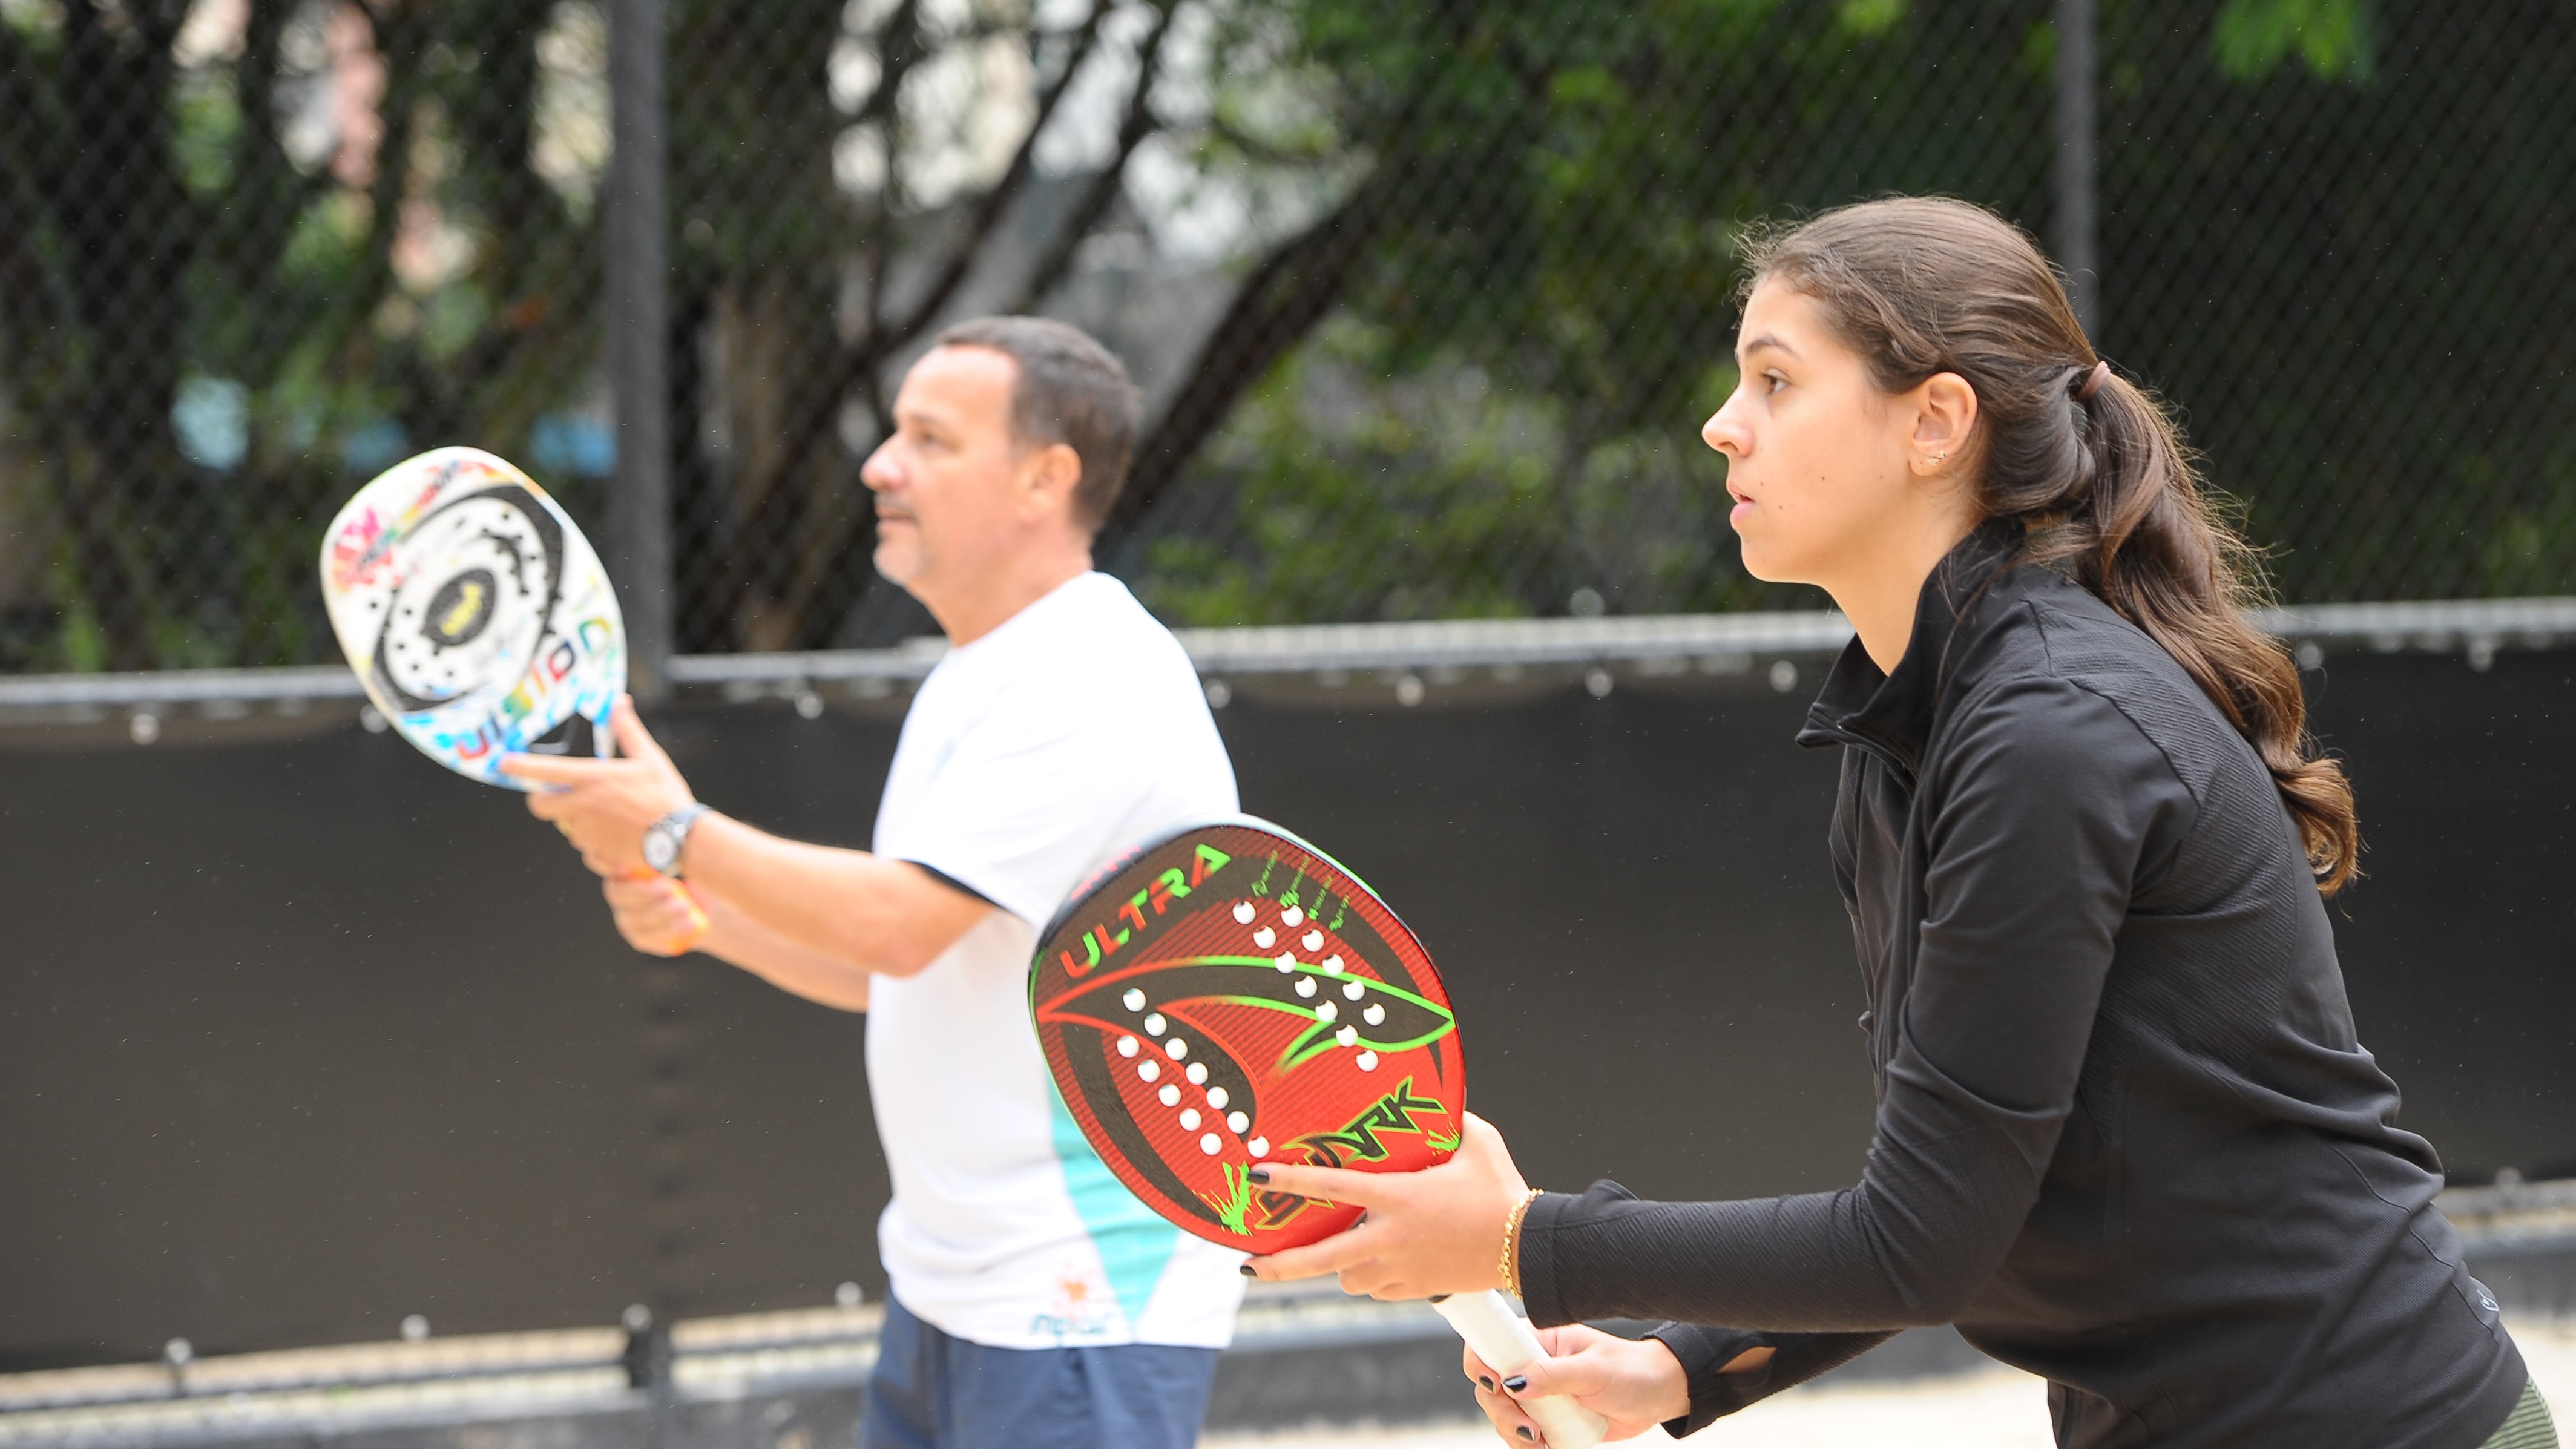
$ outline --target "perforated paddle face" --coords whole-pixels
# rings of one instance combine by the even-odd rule
[[[1336,863],[1275,826],[1243,819],[1191,829],[1142,851],[1075,896],[1043,938],[1031,972],[1031,1011],[1053,1079],[1089,1142],[1131,1192],[1173,1222],[1210,1241],[1260,1254],[1312,1242],[1352,1225],[1361,1210],[1256,1189],[1246,1173],[1261,1162],[1300,1162],[1377,1171],[1412,1171],[1445,1160],[1458,1146],[1464,1076],[1449,1000],[1425,950],[1389,909]]]
[[[374,704],[412,744],[450,768],[487,783],[525,789],[495,767],[510,752],[608,754],[606,719],[626,683],[622,620],[604,570],[580,531],[536,483],[499,457],[470,448],[445,448],[409,459],[373,479],[344,506],[325,535],[322,564],[325,598],[336,635]]]

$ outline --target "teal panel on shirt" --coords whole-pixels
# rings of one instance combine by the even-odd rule
[[[1164,1270],[1177,1247],[1180,1231],[1147,1207],[1120,1182],[1092,1148],[1050,1080],[1047,1093],[1052,1117],[1052,1144],[1062,1166],[1067,1190],[1102,1262],[1110,1286],[1134,1332]]]

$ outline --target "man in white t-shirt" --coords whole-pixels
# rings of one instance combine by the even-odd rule
[[[1241,1255],[1176,1230],[1131,1196],[1093,1153],[1053,1089],[1025,1009],[1034,934],[1086,876],[1129,849],[1237,806],[1232,770],[1185,652],[1117,581],[1091,570],[1090,543],[1125,477],[1136,423],[1137,397],[1118,361],[1079,330],[1035,318],[989,318],[951,328],[911,371],[894,406],[895,431],[864,467],[878,512],[877,568],[926,604],[952,642],[908,711],[868,853],[788,841],[704,808],[625,704],[614,721],[623,759],[605,762],[522,755],[503,768],[554,788],[530,796],[531,811],[563,828],[601,876],[621,933],[658,955],[700,949],[825,1005],[867,1012],[867,1075],[895,1191],[879,1229],[893,1294],[860,1438],[867,1449],[1023,1449],[1027,1446],[1184,1446],[1193,1443],[1242,1290]]]

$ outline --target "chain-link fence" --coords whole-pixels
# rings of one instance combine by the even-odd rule
[[[1089,325],[1124,355],[1149,393],[1148,434],[1104,557],[1177,624],[1708,610],[1813,602],[1742,575],[1698,422],[1730,386],[1734,239],[1744,220],[1890,191],[1941,191],[1989,202],[2080,262],[2103,351],[2174,399],[2297,601],[2576,593],[2576,261],[2576,10],[2541,0],[1842,0],[1664,0],[1628,7],[1518,0],[0,0],[0,669],[39,670],[300,662],[331,656],[311,573],[317,530],[357,482],[410,450],[469,441],[518,458],[601,533],[638,460],[618,458],[620,404],[667,418],[672,644],[684,653],[883,644],[929,625],[869,568],[870,516],[857,474],[906,362],[947,318],[1038,309]],[[666,398],[618,398],[605,296],[615,26],[662,27]]]

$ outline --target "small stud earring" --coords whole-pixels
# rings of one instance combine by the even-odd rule
[[[1942,450],[1931,455],[1931,461],[1937,465],[1945,462],[1949,454],[1947,450]]]

